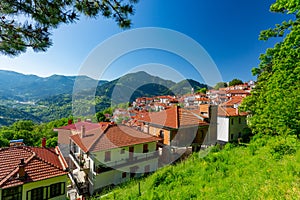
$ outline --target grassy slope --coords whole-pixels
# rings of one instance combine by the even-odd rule
[[[296,139],[291,137],[285,138],[276,138],[260,138],[253,142],[247,147],[240,146],[235,148],[233,145],[226,145],[224,149],[220,151],[214,147],[207,156],[203,157],[200,153],[195,153],[186,161],[176,165],[163,168],[146,178],[139,180],[134,180],[115,189],[108,195],[100,199],[202,199],[298,199],[300,195],[300,152],[299,143]],[[142,195],[138,197],[138,182],[140,182]]]

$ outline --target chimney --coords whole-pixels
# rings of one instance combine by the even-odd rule
[[[81,127],[81,136],[80,134],[81,138],[85,137],[85,126],[83,124]]]
[[[68,125],[71,125],[73,121],[74,120],[70,119],[68,121]]]
[[[239,111],[237,107],[236,110],[236,115],[239,115]]]
[[[44,136],[42,139],[42,147],[45,148],[46,146],[46,138]]]
[[[19,172],[18,173],[19,179],[25,179],[25,165],[24,158],[22,158],[21,160],[20,158],[19,168]]]

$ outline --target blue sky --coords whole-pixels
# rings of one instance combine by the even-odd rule
[[[181,1],[167,0],[140,0],[136,7],[136,14],[132,17],[133,23],[133,28],[154,27],[166,28],[180,32],[197,41],[206,51],[215,63],[221,74],[223,81],[229,81],[234,78],[239,78],[245,81],[256,79],[251,74],[251,68],[257,66],[259,62],[258,58],[261,53],[264,53],[267,48],[272,47],[277,40],[273,39],[266,42],[258,40],[258,35],[261,30],[267,29],[284,20],[285,16],[281,14],[277,14],[269,12],[269,7],[274,1],[267,0],[263,1],[259,0],[248,1],[230,0],[212,0],[208,1],[200,0]],[[82,17],[80,21],[74,24],[65,25],[61,25],[58,29],[53,31],[53,46],[45,52],[35,53],[30,50],[20,56],[12,58],[6,56],[0,55],[0,69],[11,70],[27,74],[34,74],[45,77],[53,74],[74,75],[78,74],[82,65],[92,51],[100,44],[114,35],[123,32],[112,20],[100,18],[96,19],[89,19]],[[145,50],[123,56],[112,64],[114,70],[110,70],[100,78],[102,79],[111,80],[131,71],[135,67],[152,63],[156,63],[156,68],[160,65],[165,65],[175,69],[181,72],[185,78],[192,78],[199,81],[203,81],[200,76],[195,75],[189,63],[176,56],[166,52],[154,50]],[[160,72],[162,77],[179,81],[176,77],[172,77]],[[121,46],[117,45],[108,50],[113,51]]]

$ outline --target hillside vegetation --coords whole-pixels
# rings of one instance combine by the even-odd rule
[[[185,94],[191,91],[191,87],[198,90],[202,87],[207,88],[208,86],[193,80],[184,81],[177,83],[154,76],[150,75],[145,72],[138,72],[125,75],[112,81],[98,81],[85,76],[81,76],[77,77],[73,76],[54,75],[50,77],[44,78],[32,75],[26,75],[14,72],[0,70],[0,102],[0,126],[8,126],[19,120],[31,120],[35,122],[48,122],[73,115],[80,116],[90,116],[95,114],[94,111],[98,112],[118,104],[123,103],[131,102],[140,97],[148,97],[164,95]],[[73,98],[73,86],[76,81],[76,103],[72,102]]]
[[[185,161],[159,170],[148,177],[138,180],[134,180],[118,187],[106,195],[101,197],[101,199],[173,199],[239,199],[298,199],[300,195],[300,154],[299,141],[293,136],[285,137],[262,137],[257,135],[248,146],[236,146],[232,144],[227,144],[221,151],[218,146],[211,148],[207,156],[205,150],[199,153],[195,153]],[[141,196],[139,196],[138,187],[138,182],[140,182],[141,192]],[[95,195],[94,200],[100,197]]]
[[[0,148],[3,147],[8,147],[9,145],[9,140],[22,139],[23,139],[24,144],[28,146],[41,146],[41,140],[44,136],[47,140],[46,145],[48,147],[55,147],[57,144],[57,132],[54,132],[53,129],[56,128],[63,126],[68,124],[68,118],[63,118],[58,120],[57,120],[47,123],[37,124],[32,121],[28,120],[24,120],[18,121],[9,126],[6,126],[0,127]]]

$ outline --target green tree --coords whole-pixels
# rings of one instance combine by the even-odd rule
[[[16,122],[12,125],[12,129],[16,131],[26,130],[27,131],[32,131],[34,128],[34,123],[32,121],[28,120],[23,120]]]
[[[7,139],[0,136],[0,147],[5,147],[9,146],[9,140],[7,140]]]
[[[207,90],[207,88],[202,88],[196,91],[200,93],[206,94]]]
[[[128,17],[134,13],[134,5],[138,0],[76,0],[20,0],[16,1],[8,0],[0,0],[0,52],[4,54],[14,56],[26,51],[29,46],[35,51],[45,51],[52,43],[50,38],[52,30],[56,28],[61,24],[71,23],[77,21],[81,14],[92,18],[98,17],[100,15],[106,18],[111,18],[115,20],[121,28],[129,28],[132,22]]]
[[[233,86],[243,84],[243,81],[239,79],[236,78],[234,79],[229,82],[229,86]]]
[[[263,133],[271,135],[279,135],[294,134],[299,137],[300,133],[300,67],[300,5],[298,0],[278,0],[273,4],[271,6],[271,11],[279,13],[284,13],[291,16],[292,20],[282,22],[281,24],[277,24],[275,28],[266,30],[261,32],[260,37],[261,40],[266,40],[271,37],[283,37],[283,40],[275,45],[274,48],[267,49],[266,53],[260,56],[260,65],[252,70],[253,74],[257,76],[257,84],[253,91],[251,96],[246,98],[242,106],[243,110],[250,112],[251,116],[249,119],[249,123],[254,133]]]
[[[56,147],[57,146],[57,142],[58,138],[56,137],[51,138],[47,139],[46,143],[46,147]]]
[[[103,122],[107,121],[105,114],[102,112],[98,112],[97,111],[96,116],[98,122]]]
[[[220,88],[224,88],[228,86],[226,82],[218,82],[214,87],[214,89],[218,90]]]

